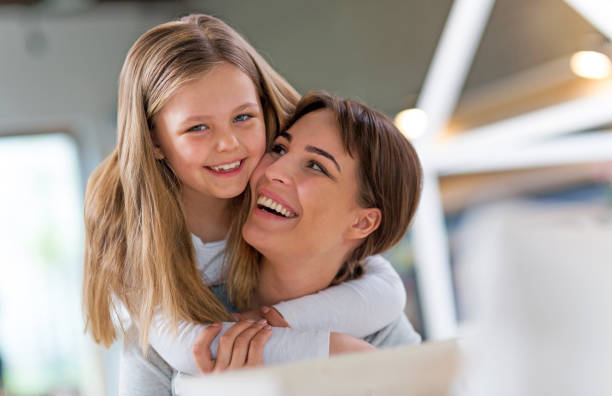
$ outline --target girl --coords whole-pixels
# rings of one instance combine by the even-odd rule
[[[125,308],[132,322],[118,319],[123,331],[135,329],[138,343],[145,349],[149,341],[159,351],[187,345],[193,340],[182,336],[200,330],[195,324],[231,320],[227,310],[207,286],[223,283],[223,255],[226,235],[240,219],[235,215],[244,197],[243,193],[253,170],[263,154],[267,141],[285,126],[299,96],[242,37],[218,19],[203,15],[193,15],[154,28],[142,35],[129,51],[120,75],[118,111],[118,143],[116,149],[93,173],[88,184],[85,201],[86,244],[83,291],[86,326],[96,342],[109,346],[117,337],[114,318]],[[295,329],[275,329],[269,342],[270,355],[263,361],[274,362],[327,355],[329,348],[329,330],[296,330],[313,322],[319,328],[361,336],[371,333],[394,320],[402,312],[405,296],[401,280],[386,261],[376,256],[368,262],[364,277],[294,301],[287,301],[275,306]],[[192,358],[186,362],[167,360],[172,365],[198,371]],[[333,301],[333,308],[328,307],[326,301]]]

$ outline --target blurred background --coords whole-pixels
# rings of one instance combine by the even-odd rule
[[[394,118],[420,151],[426,177],[419,214],[404,242],[387,254],[404,279],[409,296],[406,313],[427,340],[461,336],[480,318],[531,334],[570,323],[572,331],[558,338],[563,343],[577,333],[580,339],[597,339],[608,328],[596,322],[612,314],[603,303],[610,295],[612,176],[612,2],[608,0],[386,0],[240,1],[0,0],[0,305],[0,391],[12,395],[116,395],[119,344],[108,350],[95,346],[83,332],[80,298],[83,248],[83,195],[87,177],[115,145],[117,79],[124,57],[134,41],[149,28],[195,11],[215,15],[243,34],[300,93],[319,88],[362,101]],[[587,350],[612,355],[612,344],[592,343],[568,352],[581,357]],[[595,359],[592,367],[610,367]],[[528,360],[530,349],[516,359]]]

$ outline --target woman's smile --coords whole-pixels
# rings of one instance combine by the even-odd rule
[[[273,143],[271,151],[265,154],[251,177],[252,206],[249,216],[243,228],[243,235],[246,241],[262,253],[271,253],[271,248],[279,254],[279,249],[305,252],[325,251],[341,245],[346,231],[352,223],[358,205],[356,201],[356,162],[345,150],[342,144],[338,124],[331,111],[321,110],[307,114],[301,118],[286,131],[280,133]]]
[[[279,195],[269,190],[263,189],[259,189],[254,210],[255,214],[265,216],[272,215],[277,218],[284,219],[292,219],[298,217],[297,211]]]

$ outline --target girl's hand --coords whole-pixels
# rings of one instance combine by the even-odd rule
[[[246,367],[258,366],[263,364],[263,349],[271,334],[271,328],[264,319],[257,322],[249,320],[238,322],[220,336],[216,360],[212,359],[212,355],[210,351],[210,345],[222,328],[221,324],[216,323],[209,326],[200,333],[194,345],[193,352],[194,358],[199,369],[202,374]]]
[[[269,324],[274,327],[290,327],[288,323],[284,319],[282,315],[273,307],[262,306],[260,309],[260,312],[263,318],[266,319]]]
[[[249,319],[254,320],[258,320],[262,318],[266,320],[271,326],[276,327],[290,327],[288,323],[284,319],[282,315],[273,307],[262,306],[258,310],[254,310],[243,312],[239,314],[232,314],[238,320],[236,321]]]
[[[252,310],[239,313],[233,313],[232,316],[236,319],[238,319],[235,321],[245,320],[249,320],[260,321],[258,320],[264,319],[259,310],[258,309],[256,310]]]

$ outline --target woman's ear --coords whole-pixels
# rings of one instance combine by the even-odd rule
[[[366,208],[364,209],[359,209],[358,215],[351,226],[347,236],[348,239],[363,239],[376,230],[380,225],[382,214],[379,208]]]

